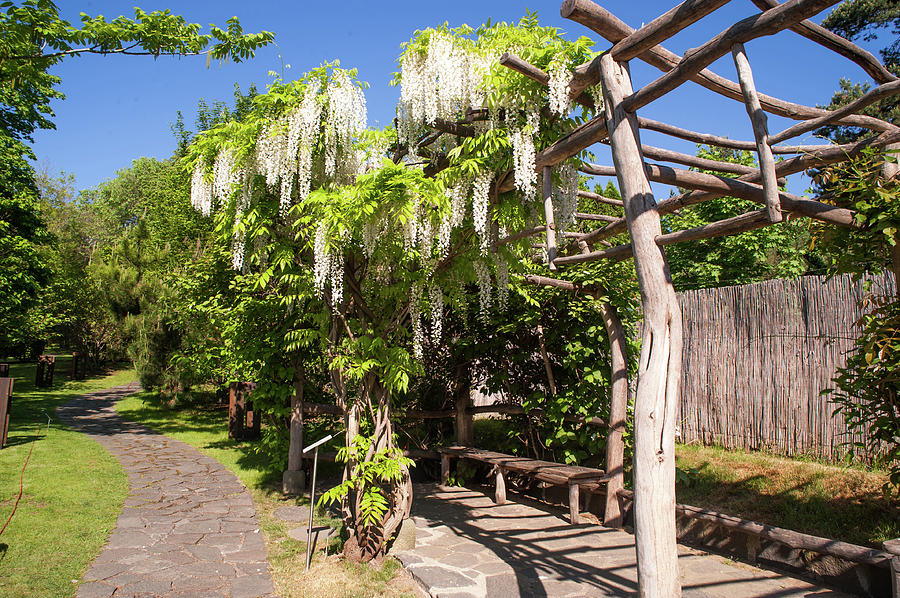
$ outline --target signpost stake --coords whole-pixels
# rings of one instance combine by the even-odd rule
[[[313,525],[313,519],[315,504],[315,490],[318,455],[318,447],[331,439],[334,435],[329,435],[311,445],[303,449],[303,454],[314,449],[313,462],[313,468],[312,479],[310,489],[310,505],[307,534],[306,571],[308,571],[310,566],[312,549]],[[326,536],[326,542],[328,541]]]

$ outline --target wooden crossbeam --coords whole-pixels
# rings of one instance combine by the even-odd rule
[[[782,177],[846,160],[859,154],[867,147],[871,146],[883,148],[900,141],[900,129],[894,129],[854,143],[826,146],[814,151],[805,152],[801,155],[784,160],[776,164],[775,172],[778,177]],[[751,178],[747,180],[759,180]]]
[[[555,279],[537,275],[524,275],[523,280],[527,283],[538,286],[547,286],[561,289],[573,292],[577,292],[585,289],[582,285],[568,281]]]
[[[655,242],[660,246],[672,245],[683,242],[707,239],[725,236],[757,229],[772,224],[766,211],[761,210],[742,214],[738,216],[717,221],[693,228],[660,235],[656,237]],[[621,244],[604,250],[557,258],[555,264],[559,266],[609,259],[615,261],[620,261],[632,257],[632,244]]]
[[[702,45],[687,52],[684,58],[671,70],[626,98],[623,105],[625,110],[632,113],[676,88],[704,69],[716,60],[729,52],[734,44],[747,42],[756,38],[774,34],[820,12],[831,5],[835,4],[840,0],[790,0],[784,4],[738,22]]]
[[[752,141],[735,140],[725,137],[697,132],[654,120],[643,117],[638,117],[639,126],[643,129],[651,130],[671,136],[696,143],[737,150],[756,151],[756,144]],[[812,153],[835,146],[831,145],[804,145],[782,146],[771,146],[773,154],[787,154]],[[770,143],[772,138],[770,135]]]
[[[545,166],[553,166],[578,153],[590,146],[606,138],[608,134],[605,115],[599,115],[584,123],[569,133],[565,135],[537,154],[536,159],[536,168],[541,168]]]
[[[769,144],[776,144],[815,129],[832,123],[840,119],[844,116],[858,112],[867,106],[885,98],[900,94],[900,80],[895,80],[879,86],[850,103],[825,115],[796,124],[775,135],[771,136],[769,140]]]
[[[453,122],[440,119],[436,119],[432,125],[438,131],[462,137],[474,137],[476,134],[474,127],[458,122]]]
[[[761,186],[742,180],[648,163],[645,168],[649,180],[678,187],[710,192],[719,196],[730,196],[748,200],[765,205],[765,192]],[[779,195],[783,209],[826,222],[843,226],[857,227],[852,211],[801,197],[782,191]],[[603,176],[613,176],[616,171],[615,167],[591,165],[583,165],[582,170],[587,173]],[[671,199],[658,203],[657,210],[661,213],[671,212],[682,207],[669,204]],[[593,241],[592,233],[588,233],[581,238],[589,243]],[[618,223],[611,223],[607,228],[615,227]],[[703,200],[713,198],[708,196]]]
[[[841,161],[857,155],[867,146],[883,147],[900,142],[900,132],[892,131],[854,143],[828,146],[810,146],[805,154],[776,163],[775,173],[779,177],[787,176],[810,169]],[[729,194],[728,192],[690,191],[661,201],[657,208],[661,214],[670,213],[682,208]],[[605,239],[625,231],[625,218],[584,234],[580,240],[589,244],[595,244]],[[588,174],[599,174],[603,176],[613,176],[609,174],[615,170],[610,167],[598,167],[592,170],[588,167],[581,169]],[[733,180],[747,182],[759,181],[759,172],[749,175],[745,175]]]
[[[753,78],[751,67],[743,44],[739,42],[733,46],[732,51],[739,80],[745,100],[746,109],[750,118],[756,142],[759,170],[762,180],[768,216],[770,221],[774,223],[782,220],[781,206],[779,195],[779,187],[775,171],[774,157],[769,144],[766,114],[761,107]]]
[[[500,246],[508,244],[533,235],[545,232],[547,226],[541,225],[536,227],[516,232],[498,240],[494,246],[494,252]]]
[[[664,14],[645,25],[614,45],[610,51],[614,59],[618,61],[627,61],[647,51],[727,3],[730,0],[686,0]]]
[[[575,215],[576,219],[599,221],[614,222],[620,219],[618,217],[603,214],[599,214],[576,212]]]
[[[622,200],[609,198],[599,194],[584,190],[578,190],[577,195],[579,197],[596,201],[601,203],[618,207],[624,207]]]
[[[568,86],[570,100],[574,101],[588,88],[598,83],[600,78],[599,69],[599,56],[575,68],[571,79]]]
[[[559,257],[553,262],[556,267],[580,263],[583,263],[605,259],[609,259],[614,261],[618,261],[631,258],[632,256],[632,245],[629,243],[602,250],[568,256]]]
[[[741,175],[747,175],[757,172],[756,168],[739,164],[703,158],[645,144],[641,144],[641,148],[645,157],[655,160],[676,163],[697,168]]]
[[[791,30],[849,59],[858,65],[878,83],[886,83],[897,79],[875,56],[855,44],[823,27],[808,20],[804,20],[790,27]],[[750,0],[763,11],[779,6],[778,0]]]
[[[517,56],[508,52],[504,52],[499,59],[499,64],[526,76],[546,86],[549,82],[549,75],[537,66],[531,64]],[[584,93],[583,88],[580,93],[570,99],[590,109],[594,109],[594,104],[593,100],[588,94]]]
[[[671,136],[694,142],[695,143],[716,146],[724,148],[749,151],[755,151],[756,147],[755,143],[750,141],[733,140],[729,138],[708,134],[693,131],[651,119],[639,116],[638,119],[639,126],[643,129],[651,130]]]
[[[614,44],[629,36],[634,30],[611,13],[590,0],[565,0],[561,7],[561,16],[584,25]],[[766,95],[760,94],[761,105],[767,112],[796,120],[804,120],[821,116],[828,112],[822,109],[806,106]],[[743,101],[740,85],[705,68],[695,75],[691,76],[690,80],[713,92],[739,101]],[[637,57],[662,72],[671,71],[683,58],[660,45],[658,45]],[[877,118],[861,115],[843,117],[839,124],[864,128],[876,131],[885,131],[893,129],[893,125]]]
[[[684,242],[714,238],[757,229],[771,224],[767,211],[760,210],[747,213],[734,217],[721,220],[693,228],[665,234],[656,238],[657,244],[664,246]]]

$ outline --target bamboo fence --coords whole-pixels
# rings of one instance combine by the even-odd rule
[[[684,329],[684,346],[679,411],[680,441],[752,450],[765,450],[786,456],[804,455],[838,460],[849,451],[845,443],[860,440],[860,433],[850,433],[841,414],[835,415],[836,405],[820,392],[835,385],[831,382],[838,368],[844,365],[858,333],[855,324],[861,314],[859,302],[865,294],[864,283],[870,281],[873,294],[895,293],[895,283],[891,274],[867,275],[856,282],[848,274],[832,278],[809,276],[793,280],[773,280],[756,284],[690,291],[679,293]]]

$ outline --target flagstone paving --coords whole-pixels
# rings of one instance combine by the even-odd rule
[[[113,407],[116,401],[140,388],[130,385],[84,395],[58,408],[56,413],[63,422],[92,437],[118,459],[128,476],[129,493],[122,512],[106,546],[84,576],[77,593],[77,598],[140,597],[182,597],[202,598],[208,596],[239,598],[272,597],[274,590],[266,559],[266,550],[251,497],[239,480],[219,463],[186,444],[158,434],[147,428],[119,417]]]
[[[416,525],[416,549],[395,554],[431,596],[443,598],[502,597],[556,597],[634,596],[637,590],[634,537],[626,532],[591,524],[572,526],[563,517],[517,495],[506,505],[497,505],[484,493],[463,488],[451,488],[421,483],[415,487],[412,518]],[[679,556],[684,598],[851,598],[847,594],[815,585],[781,573],[760,569],[679,545]]]

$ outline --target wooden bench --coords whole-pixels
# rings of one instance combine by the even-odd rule
[[[446,484],[449,478],[451,458],[466,459],[487,463],[494,467],[495,481],[495,503],[500,504],[506,503],[506,487],[505,476],[507,472],[528,475],[536,479],[553,485],[568,486],[569,492],[569,500],[570,520],[573,525],[580,523],[580,489],[592,491],[608,481],[608,477],[604,471],[597,469],[556,463],[515,456],[469,447],[452,446],[438,449],[441,456],[442,483]]]

